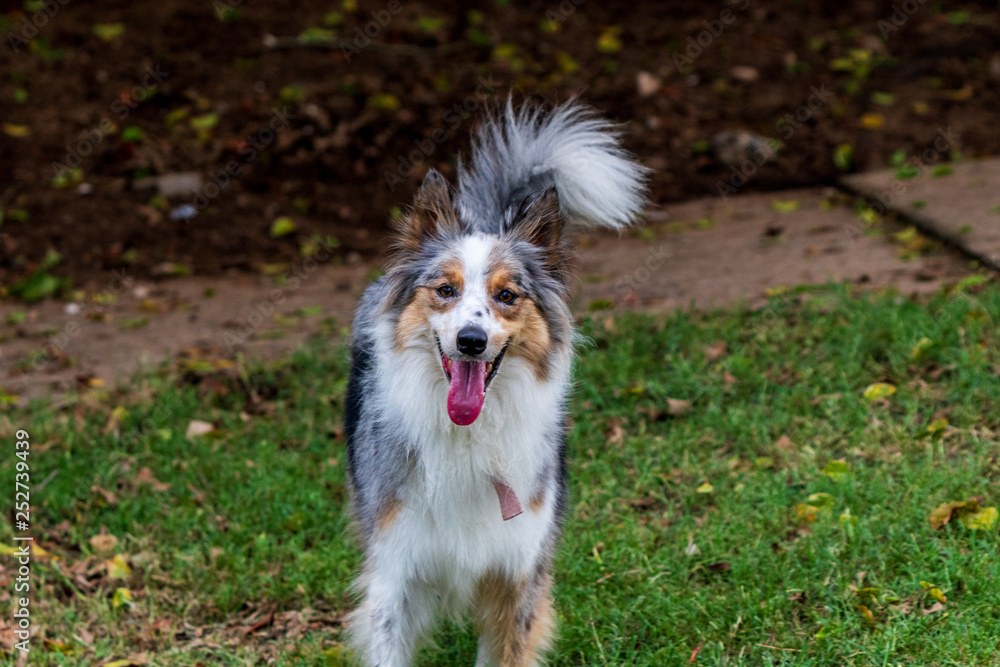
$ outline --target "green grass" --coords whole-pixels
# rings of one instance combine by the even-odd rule
[[[766,308],[584,322],[570,441],[572,489],[571,513],[556,566],[559,633],[552,665],[682,665],[724,665],[1000,665],[1000,563],[997,528],[971,531],[956,520],[936,531],[928,524],[929,513],[942,502],[978,497],[984,506],[1000,505],[999,291],[994,284],[916,302],[891,294],[855,298],[836,285],[773,298]],[[341,430],[347,356],[342,346],[314,345],[277,365],[183,377],[167,369],[122,389],[7,417],[31,434],[31,483],[59,471],[34,499],[33,533],[60,561],[35,561],[34,621],[53,644],[36,637],[32,665],[100,664],[130,655],[157,665],[245,665],[270,657],[279,665],[338,665],[339,615],[351,605],[348,587],[360,561],[345,517],[344,454]],[[476,641],[469,629],[448,624],[421,655],[420,665],[466,665],[474,663]],[[109,579],[90,539],[105,529],[132,567],[126,579]],[[867,385],[890,382],[898,391],[875,403],[862,396]],[[215,422],[217,432],[188,439],[184,433],[191,419]],[[239,624],[263,618],[272,606],[275,620],[246,635]],[[131,589],[135,603],[115,608],[112,596],[119,586]],[[831,496],[816,512],[797,507],[817,492]],[[687,414],[668,415],[668,398],[691,401]],[[848,475],[824,475],[828,462],[843,460]],[[144,466],[169,489],[158,490],[139,476]],[[921,581],[939,588],[946,599],[941,609]],[[3,479],[13,480],[13,456],[0,462]],[[0,544],[13,544],[8,514]],[[296,633],[294,619],[300,610],[309,628]],[[944,431],[927,428],[940,417],[949,420]],[[0,610],[9,620],[10,600]]]

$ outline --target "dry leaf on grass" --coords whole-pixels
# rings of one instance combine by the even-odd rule
[[[995,527],[998,521],[998,512],[996,507],[990,507],[982,508],[977,498],[973,498],[965,501],[953,501],[941,504],[930,513],[929,522],[932,528],[936,530],[947,524],[954,518],[958,518],[964,527],[970,530],[989,530]]]
[[[204,421],[196,420],[191,420],[186,431],[186,437],[191,440],[195,437],[207,434],[214,430],[213,424]]]
[[[692,404],[688,401],[680,399],[667,398],[667,413],[671,416],[681,416],[690,412],[692,408]]]
[[[722,340],[713,342],[709,345],[704,347],[704,351],[707,361],[714,361],[720,358],[726,354],[726,341]]]
[[[135,477],[135,482],[142,484],[149,484],[157,491],[166,491],[171,487],[171,483],[164,483],[157,480],[149,467],[143,467]]]

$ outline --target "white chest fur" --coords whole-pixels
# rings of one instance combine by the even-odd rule
[[[417,461],[400,490],[401,507],[390,527],[378,539],[372,554],[380,567],[391,567],[399,577],[419,579],[433,585],[441,596],[459,605],[470,597],[476,580],[487,572],[503,573],[515,578],[527,576],[553,526],[557,488],[558,438],[570,370],[569,355],[554,365],[549,381],[539,382],[528,362],[508,356],[488,390],[481,415],[471,426],[457,426],[449,420],[446,408],[448,385],[436,358],[425,350],[410,348],[399,353],[386,351],[385,366],[378,368],[382,414],[392,415],[405,431]],[[504,522],[493,480],[500,480],[514,490],[525,512]]]

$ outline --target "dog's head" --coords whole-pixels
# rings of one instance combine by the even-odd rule
[[[387,278],[391,292],[387,305],[395,315],[395,349],[426,353],[440,360],[440,371],[448,381],[447,412],[454,423],[465,426],[474,422],[482,410],[487,390],[493,382],[503,382],[502,361],[517,357],[527,362],[540,382],[548,378],[555,350],[569,344],[571,326],[566,302],[568,249],[563,239],[563,222],[555,189],[528,195],[520,205],[510,209],[498,234],[484,234],[471,228],[456,208],[449,185],[439,173],[432,170],[426,177],[409,212],[398,224],[396,249]]]

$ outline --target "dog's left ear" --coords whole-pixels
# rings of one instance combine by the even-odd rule
[[[545,251],[549,268],[560,268],[566,260],[566,253],[563,240],[564,225],[558,196],[555,188],[549,188],[538,194],[532,195],[525,199],[514,218],[511,228],[512,233],[518,237]]]
[[[397,227],[398,244],[403,250],[416,251],[426,239],[438,233],[438,231],[458,226],[458,220],[454,208],[448,183],[438,171],[430,169],[415,197],[412,211],[402,219]]]

